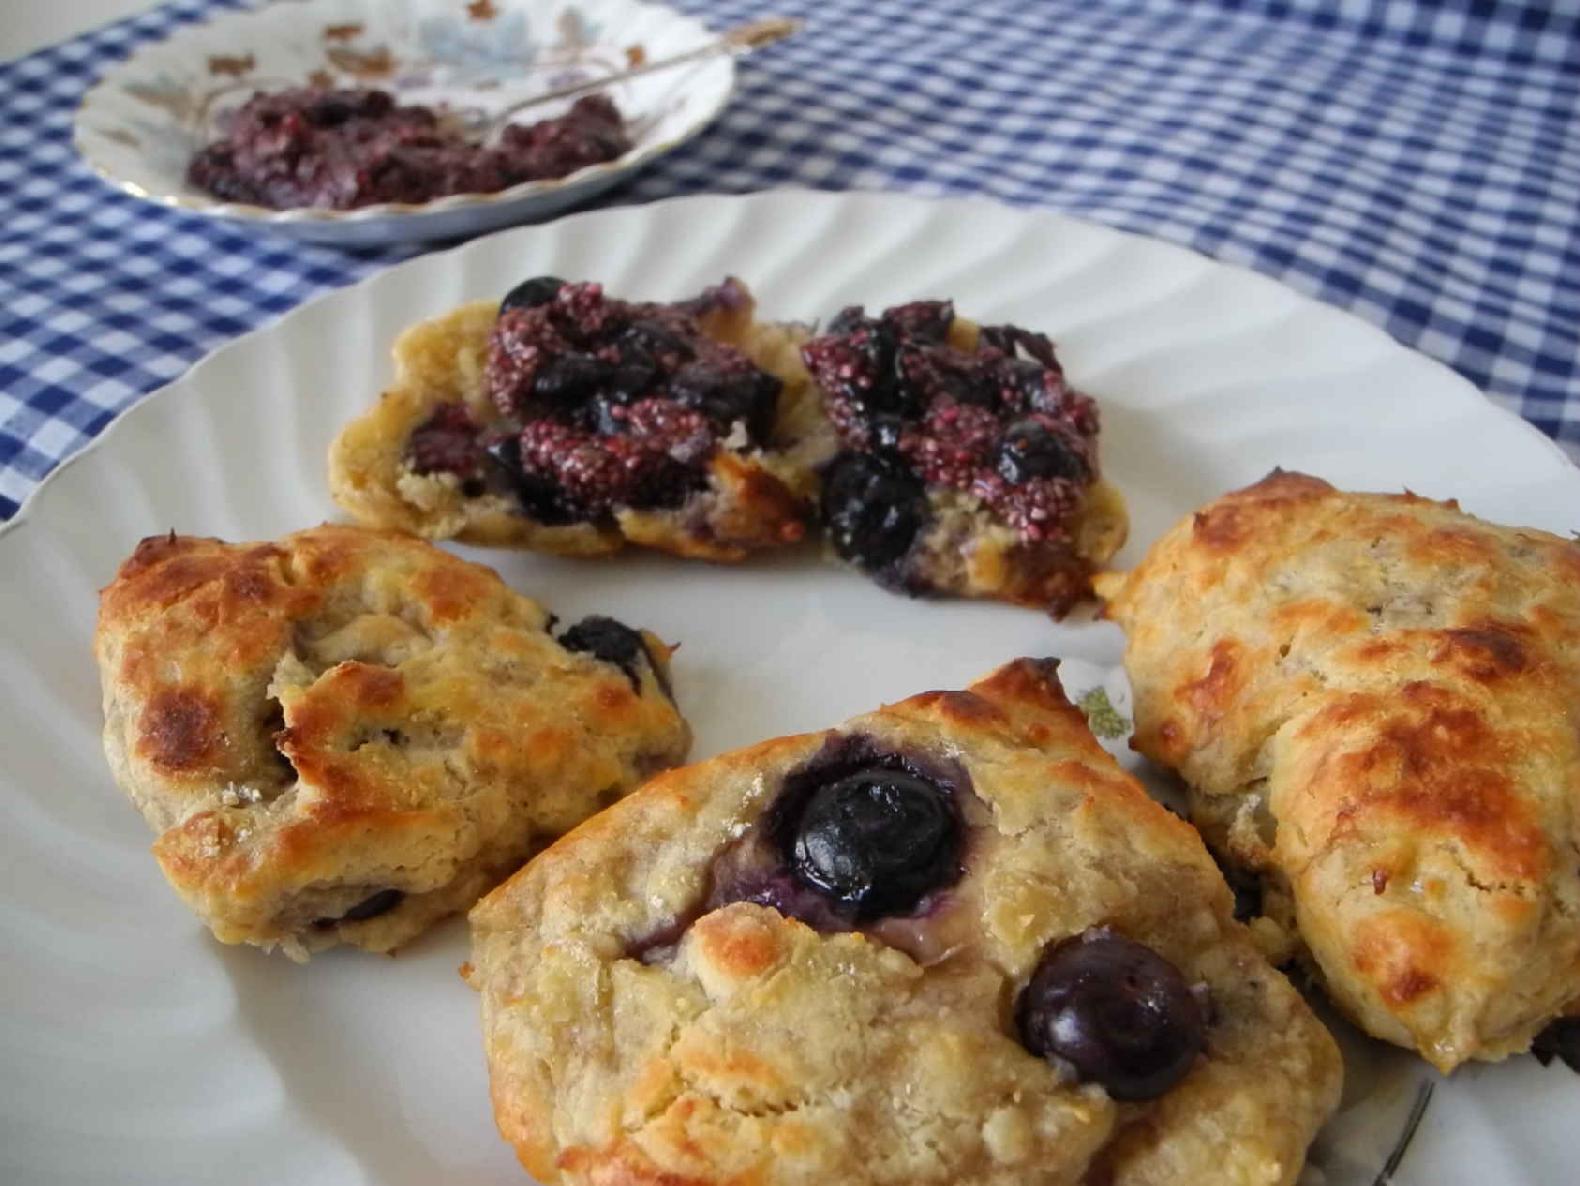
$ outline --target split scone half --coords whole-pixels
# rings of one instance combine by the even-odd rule
[[[1095,400],[1070,386],[1047,336],[1014,325],[980,325],[958,317],[949,301],[924,300],[869,315],[858,305],[845,309],[801,349],[806,366],[822,393],[839,451],[821,471],[821,516],[835,553],[885,586],[912,595],[948,595],[995,599],[1033,606],[1059,616],[1091,595],[1090,574],[1118,552],[1129,530],[1126,508],[1117,488],[1102,478],[1098,455],[1099,414]]]
[[[338,504],[363,524],[399,529],[423,536],[579,555],[608,554],[629,543],[714,561],[737,561],[753,551],[797,543],[806,533],[816,483],[810,468],[832,451],[827,430],[797,353],[801,332],[796,326],[758,322],[750,292],[733,277],[691,300],[669,303],[623,301],[606,294],[600,285],[538,276],[519,285],[500,302],[477,301],[406,330],[395,343],[396,379],[374,408],[345,428],[330,447],[330,487]]]
[[[102,595],[95,647],[103,681],[106,753],[115,778],[159,836],[152,848],[166,878],[222,942],[281,948],[294,959],[340,942],[376,951],[392,950],[443,916],[464,910],[545,844],[686,754],[690,732],[668,693],[666,645],[606,618],[589,618],[554,637],[552,616],[487,570],[410,537],[353,527],[320,527],[270,543],[236,544],[174,535],[144,539]]]
[[[1545,1025],[1580,1006],[1580,543],[1530,529],[1494,526],[1446,504],[1410,495],[1347,494],[1314,477],[1276,471],[1264,481],[1211,503],[1172,528],[1131,573],[1100,578],[1099,590],[1128,637],[1126,666],[1136,694],[1136,748],[1184,775],[1197,824],[1227,861],[1261,876],[1268,915],[1297,932],[1332,996],[1367,1032],[1417,1051],[1440,1069],[1526,1050]]]
[[[544,1183],[964,1186],[1292,1184],[1314,1133],[1337,1102],[1342,1067],[1334,1043],[1232,915],[1232,896],[1196,832],[1156,803],[1102,751],[1059,689],[1053,662],[1020,660],[962,692],[928,692],[823,733],[777,739],[665,774],[561,840],[474,908],[472,981],[480,991],[495,1118],[528,1170]]]

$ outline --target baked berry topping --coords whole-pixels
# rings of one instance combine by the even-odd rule
[[[538,276],[522,282],[510,290],[502,300],[499,309],[501,313],[514,308],[531,308],[545,304],[553,300],[565,282],[557,277],[549,276]]]
[[[522,282],[505,297],[492,334],[483,383],[501,418],[494,427],[471,426],[495,462],[487,489],[516,491],[527,513],[551,523],[608,519],[619,508],[674,508],[707,484],[713,455],[739,424],[752,444],[765,445],[773,431],[782,381],[755,366],[744,354],[704,333],[701,319],[716,310],[733,310],[750,298],[733,279],[690,301],[667,304],[623,302],[606,297],[598,284],[568,283],[547,275]],[[408,455],[418,472],[450,471],[474,479],[484,461],[478,449],[466,449],[464,411],[439,415],[414,433]],[[499,443],[506,435],[515,442],[512,449]]]
[[[641,632],[607,616],[593,615],[585,618],[566,629],[557,640],[567,651],[587,653],[602,661],[619,667],[626,673],[636,691],[640,691],[640,674],[643,663],[651,661]]]
[[[823,334],[803,346],[803,359],[828,398],[829,414],[842,446],[855,452],[883,451],[889,472],[902,469],[926,486],[956,491],[980,501],[1028,542],[1063,541],[1091,483],[1096,479],[1097,410],[1093,401],[1069,387],[1047,337],[1015,326],[982,326],[972,350],[958,346],[951,303],[926,300],[892,308],[874,319],[858,306],[840,311]]]
[[[934,784],[911,773],[877,766],[864,768],[815,790],[801,813],[788,857],[797,878],[828,896],[859,922],[911,911],[927,893],[957,878],[961,828],[946,794]]]
[[[401,904],[405,896],[403,891],[391,888],[379,891],[353,906],[338,918],[324,918],[313,921],[314,927],[323,930],[344,922],[364,921],[389,913]]]
[[[615,160],[632,146],[620,112],[609,99],[599,94],[580,99],[562,116],[528,125],[508,125],[493,144],[474,141],[455,123],[431,107],[398,104],[390,93],[382,90],[300,88],[257,94],[224,119],[224,136],[194,154],[187,171],[191,183],[221,198],[283,209],[306,207],[347,209],[385,202],[418,203],[449,194],[495,192],[523,182],[564,176],[587,165]]]
[[[1184,1078],[1205,1046],[1207,1015],[1202,1001],[1172,963],[1151,949],[1104,927],[1094,927],[1048,948],[1016,1002],[1016,1020],[1022,1043],[1034,1054],[1071,1067],[1080,1079],[1097,1082],[1116,1100],[1137,1101],[1158,1098]]]
[[[847,452],[837,455],[823,475],[821,513],[834,549],[842,558],[880,576],[903,558],[930,518],[925,488],[921,480],[893,455]]]
[[[996,471],[1008,483],[1022,484],[1037,478],[1061,478],[1078,483],[1087,480],[1086,466],[1081,448],[1070,442],[1064,429],[1051,417],[1041,414],[1033,414],[1004,428],[996,459]]]

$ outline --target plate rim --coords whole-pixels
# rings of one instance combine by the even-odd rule
[[[630,151],[613,160],[584,166],[563,177],[526,181],[496,192],[445,195],[421,203],[387,202],[343,210],[304,206],[282,210],[195,194],[155,192],[117,173],[87,147],[85,119],[101,106],[108,91],[148,55],[181,40],[262,16],[268,8],[220,9],[195,22],[177,26],[159,38],[138,45],[129,55],[110,64],[82,95],[72,113],[72,148],[76,157],[100,180],[122,194],[163,207],[259,227],[345,225],[347,229],[384,219],[403,220],[530,201],[584,185],[612,182],[619,175],[636,171],[698,136],[715,122],[733,100],[738,84],[734,55],[726,53],[716,59],[725,71],[724,85],[716,101],[699,111],[679,134]],[[654,11],[706,35],[712,32],[701,20],[656,0],[619,0],[634,7]]]
[[[878,189],[831,190],[786,186],[740,194],[683,194],[653,201],[573,212],[534,226],[504,228],[440,250],[419,254],[354,281],[316,294],[207,351],[178,375],[134,400],[78,451],[60,462],[26,495],[10,520],[0,524],[0,545],[36,514],[36,505],[63,472],[96,452],[133,414],[185,384],[199,380],[200,374],[217,356],[239,348],[288,321],[315,312],[320,305],[354,289],[386,282],[406,270],[472,251],[480,251],[507,235],[539,234],[560,223],[681,206],[715,204],[760,204],[791,200],[831,205],[878,201],[909,205],[938,205],[990,210],[1020,219],[1072,223],[1123,239],[1190,256],[1236,274],[1238,279],[1268,285],[1296,299],[1300,311],[1345,319],[1351,326],[1436,371],[1446,393],[1451,386],[1461,401],[1514,422],[1552,458],[1574,472],[1580,469],[1556,441],[1517,413],[1499,404],[1448,365],[1406,345],[1382,327],[1247,266],[1217,258],[1188,245],[1118,227],[1049,207],[1020,205],[981,195],[928,196]]]

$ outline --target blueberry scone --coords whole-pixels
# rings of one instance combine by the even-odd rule
[[[861,307],[846,308],[802,348],[805,364],[823,394],[840,450],[822,474],[821,512],[835,552],[886,586],[907,593],[964,595],[1029,604],[1060,614],[1090,594],[1090,574],[1122,546],[1128,525],[1123,499],[1099,474],[1097,404],[1070,386],[1047,337],[1010,325],[979,326],[957,316],[949,301],[917,301],[869,318]]]
[[[693,557],[727,561],[803,539],[815,484],[810,467],[829,453],[828,434],[797,352],[799,329],[756,321],[752,296],[732,278],[691,300],[667,304],[617,300],[596,284],[539,277],[518,284],[500,303],[474,302],[406,330],[395,343],[396,380],[374,409],[345,428],[330,449],[330,485],[336,501],[361,522],[423,535],[581,555],[605,554],[632,543]]]
[[[222,941],[280,948],[295,959],[339,943],[390,951],[443,916],[464,910],[535,851],[650,775],[683,759],[690,733],[668,693],[665,644],[606,618],[589,618],[553,636],[553,617],[486,570],[410,537],[359,528],[322,526],[272,543],[235,544],[173,535],[144,539],[102,595],[95,645],[103,682],[106,754],[116,779],[158,835],[153,851],[168,881]]]
[[[1468,1059],[1496,1059],[1528,1048],[1542,1027],[1566,1011],[1580,1012],[1580,543],[1534,530],[1493,526],[1445,504],[1410,495],[1351,494],[1307,475],[1278,473],[1208,505],[1170,530],[1131,573],[1099,578],[1108,613],[1128,634],[1126,665],[1136,693],[1136,748],[1180,772],[1191,789],[1193,814],[1215,850],[1262,879],[1268,916],[1296,931],[1335,1000],[1369,1033],[1418,1051],[1445,1072]]]
[[[1058,688],[1053,662],[1020,660],[965,691],[923,694],[824,733],[778,739],[666,774],[563,839],[474,907],[472,981],[480,990],[496,1120],[528,1170],[546,1184],[959,1185],[1293,1183],[1314,1132],[1336,1103],[1342,1068],[1333,1042],[1231,914],[1231,895],[1194,831],[1154,802],[1101,750]]]

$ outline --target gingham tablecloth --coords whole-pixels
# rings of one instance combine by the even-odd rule
[[[610,202],[789,185],[984,194],[1049,207],[1164,238],[1264,272],[1385,328],[1399,340],[1445,362],[1580,455],[1580,0],[1553,3],[1198,0],[676,0],[715,28],[772,12],[808,17],[804,34],[742,64],[737,98],[710,132],[657,163]],[[175,0],[157,10],[0,67],[0,518],[9,518],[40,479],[139,397],[172,379],[209,350],[319,292],[366,276],[410,252],[347,252],[247,234],[116,194],[73,158],[70,118],[83,89],[134,46],[237,0]]]

